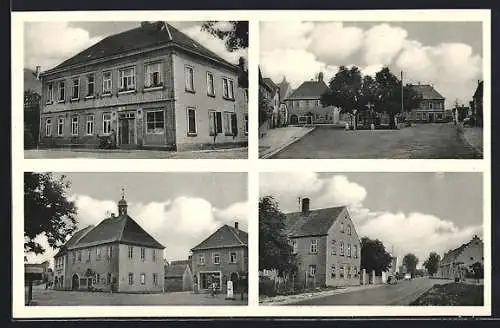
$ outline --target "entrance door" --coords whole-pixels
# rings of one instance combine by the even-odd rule
[[[135,144],[135,119],[131,118],[124,118],[120,119],[119,131],[120,137],[120,144],[124,146],[131,145]]]
[[[237,291],[238,289],[238,281],[239,283],[238,274],[234,272],[232,274],[231,272],[230,279],[233,283],[233,291]]]
[[[78,290],[79,288],[79,278],[77,274],[74,274],[72,277],[72,282],[71,289],[74,290]]]
[[[296,115],[291,115],[290,120],[290,124],[295,125],[299,124],[298,123],[298,116]]]
[[[200,289],[208,289],[210,288],[212,283],[214,282],[216,283],[218,288],[220,288],[220,284],[221,276],[220,272],[200,272]]]
[[[89,290],[92,289],[92,278],[87,278],[87,287]]]
[[[430,122],[434,122],[434,113],[429,113],[428,120]]]

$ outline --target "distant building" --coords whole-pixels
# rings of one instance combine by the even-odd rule
[[[279,91],[279,125],[281,126],[285,126],[289,123],[288,120],[289,117],[287,105],[285,101],[291,94],[293,90],[288,82],[284,76],[283,79],[278,85]]]
[[[72,237],[62,246],[54,258],[54,288],[65,290],[78,290],[97,289],[105,291],[126,292],[162,292],[164,281],[163,250],[165,247],[158,242],[127,214],[128,204],[122,195],[122,199],[118,203],[118,214],[105,219],[96,226],[91,225],[74,233]]]
[[[472,115],[476,116],[477,125],[482,127],[483,121],[483,81],[478,80],[478,84],[474,93],[472,102],[471,103]]]
[[[437,275],[437,277],[448,279],[462,278],[466,271],[470,271],[473,264],[477,262],[484,264],[483,241],[476,235],[467,243],[463,244],[459,247],[451,250],[444,254],[439,264]]]
[[[200,243],[191,249],[192,253],[192,271],[198,292],[205,292],[209,291],[212,283],[215,282],[219,290],[224,291],[227,289],[227,281],[232,280],[234,290],[237,290],[237,284],[242,276],[248,276],[248,233],[238,228],[240,227],[236,221],[234,227],[224,225],[217,230]]]
[[[415,84],[417,85],[412,85],[412,89],[421,95],[422,98],[417,108],[411,110],[407,117],[409,119],[416,122],[441,122],[445,120],[445,111],[444,107],[445,99],[432,85],[420,84]]]
[[[184,260],[173,261],[165,265],[165,292],[189,291],[193,291],[193,279],[191,267],[192,265],[192,259]]]
[[[271,120],[270,125],[271,123],[271,128],[275,128],[279,126],[280,120],[279,110],[280,102],[280,90],[278,86],[273,82],[271,78],[263,78],[263,83],[264,83],[268,86],[271,91],[270,96],[270,103],[272,107],[272,113]]]
[[[360,264],[361,243],[346,206],[310,210],[310,198],[302,198],[301,203],[301,211],[286,214],[286,233],[293,250],[299,257],[299,266],[297,278],[309,285],[313,283],[317,286],[335,286],[360,285]]]
[[[340,110],[334,106],[328,106],[324,107],[321,103],[321,97],[329,88],[323,80],[323,73],[319,73],[317,80],[304,82],[286,98],[284,100],[289,114],[288,122],[293,125],[302,124],[335,124],[339,122],[340,118]]]

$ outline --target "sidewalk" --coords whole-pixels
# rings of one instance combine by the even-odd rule
[[[290,127],[285,127],[272,129],[267,131],[266,135],[259,140],[259,157],[263,159],[269,158],[290,145],[299,140],[316,128],[312,127],[292,127],[288,126]]]
[[[325,297],[334,295],[354,292],[363,290],[372,289],[388,285],[384,284],[376,284],[374,285],[364,285],[356,286],[340,287],[337,289],[330,290],[319,292],[312,292],[294,295],[279,296],[273,297],[268,297],[260,299],[259,303],[263,305],[284,305],[293,304],[300,301],[312,299]]]
[[[482,154],[483,152],[483,129],[480,127],[464,127],[463,130],[463,134],[464,138],[468,144],[472,146],[474,149]]]

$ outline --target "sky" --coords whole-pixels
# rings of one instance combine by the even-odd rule
[[[272,172],[260,174],[260,197],[271,195],[278,201],[281,212],[287,213],[299,211],[298,197],[310,197],[310,209],[315,209],[339,206],[347,206],[360,238],[365,236],[382,241],[388,251],[401,258],[410,251],[418,257],[421,266],[430,252],[434,251],[443,256],[444,252],[453,249],[470,240],[474,235],[483,236],[482,174],[454,172],[450,173],[406,173],[402,172],[380,173],[367,172],[357,173]]]
[[[58,173],[54,176],[65,175],[72,184],[66,196],[74,201],[77,208],[78,230],[91,224],[96,225],[112,213],[117,213],[117,203],[121,197],[123,187],[128,205],[128,214],[149,233],[165,246],[164,256],[168,261],[187,259],[190,249],[195,246],[224,224],[234,225],[234,220],[238,221],[240,229],[248,232],[247,173],[191,173],[177,172],[175,173]],[[42,255],[27,254],[29,263],[38,263],[52,259],[56,251],[49,247],[44,236],[36,237],[48,251]]]
[[[140,26],[140,22],[124,21],[126,22],[67,22],[61,21],[59,22],[26,22],[24,28],[24,67],[34,69],[38,66],[41,66],[42,71],[47,70],[59,64],[108,36],[132,29]],[[202,22],[185,22],[168,21],[171,25],[183,32],[225,59],[232,63],[237,64],[240,56],[248,58],[246,50],[240,50],[233,52],[227,52],[223,41],[201,30]],[[225,22],[220,22],[222,28]]]
[[[318,72],[323,71],[327,83],[335,74],[341,65],[348,66],[355,65],[359,67],[363,74],[373,75],[384,66],[388,66],[395,75],[399,77],[402,70],[405,83],[431,84],[446,98],[445,108],[453,107],[456,100],[461,104],[468,105],[477,86],[478,79],[482,79],[482,24],[478,22],[324,22],[279,21],[281,22],[263,22],[260,26],[260,65],[263,75],[278,83],[285,77],[291,84],[292,88],[297,88],[302,82],[314,78]]]

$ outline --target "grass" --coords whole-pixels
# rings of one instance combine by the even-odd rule
[[[447,284],[436,284],[429,290],[412,303],[411,305],[436,306],[483,306],[483,285],[472,285],[460,283],[449,283]]]

